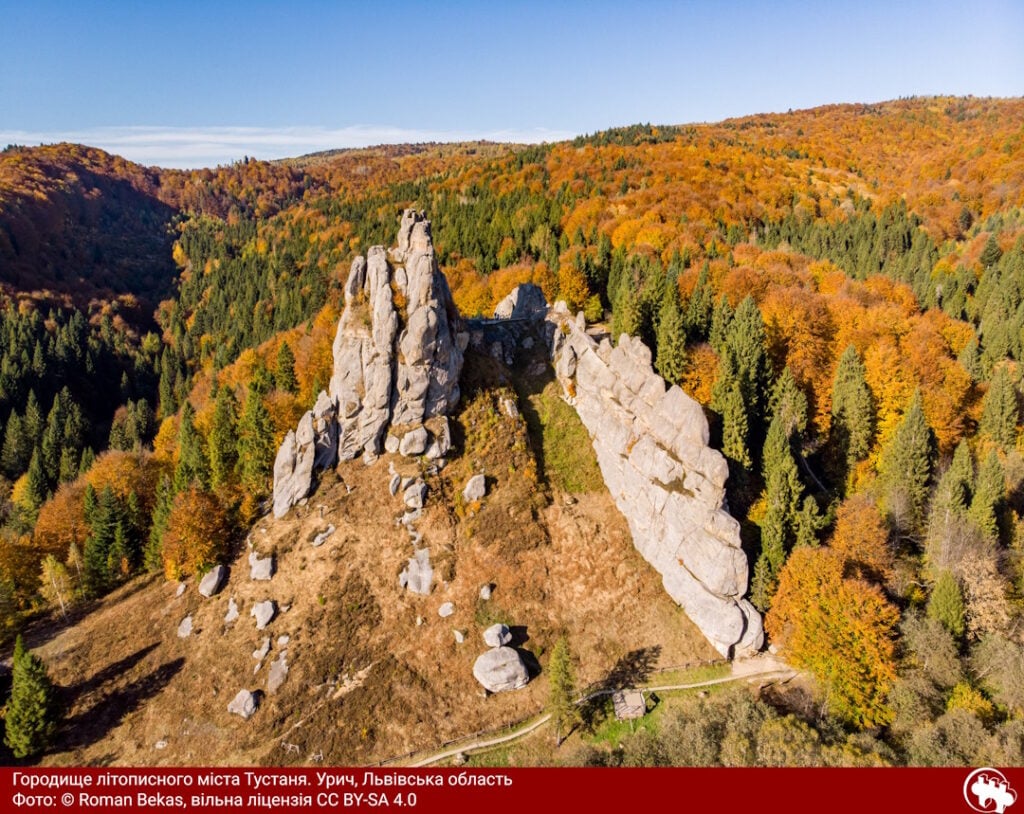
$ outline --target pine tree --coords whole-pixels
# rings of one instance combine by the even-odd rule
[[[886,507],[891,518],[905,530],[912,531],[920,527],[928,494],[934,443],[932,432],[925,419],[920,391],[916,391],[905,415],[881,461],[880,482],[886,492]]]
[[[1009,451],[1015,445],[1018,416],[1018,405],[1016,388],[1010,378],[1005,365],[999,365],[993,374],[988,391],[983,400],[983,410],[978,433],[989,438],[1002,450]]]
[[[167,530],[168,521],[173,505],[175,493],[170,478],[164,475],[158,485],[148,540],[144,554],[144,566],[148,572],[159,572],[163,570],[163,540]]]
[[[1006,492],[1004,470],[996,452],[992,450],[979,467],[976,483],[969,510],[969,515],[981,530],[987,535],[994,537],[998,535],[998,524],[997,519],[998,509],[1004,498]]]
[[[686,357],[686,333],[675,283],[673,279],[665,288],[657,333],[657,349],[656,370],[669,384],[677,384],[681,379],[685,371]]]
[[[734,317],[734,312],[723,294],[713,310],[709,331],[709,342],[714,350],[721,356],[724,352],[728,332]]]
[[[854,347],[850,344],[844,352],[839,363],[833,385],[832,402],[832,422],[830,430],[831,457],[837,481],[844,482],[855,464],[867,456],[871,446],[874,432],[874,411],[871,394],[866,381],[865,369]]]
[[[265,494],[272,471],[274,452],[273,426],[268,412],[256,388],[251,386],[238,427],[238,452],[240,479],[243,487],[250,495],[257,497]]]
[[[642,322],[642,315],[638,298],[631,285],[628,281],[624,281],[621,286],[621,291],[614,305],[611,329],[612,335],[617,343],[622,334],[626,334],[630,336],[636,336],[640,334]]]
[[[299,390],[295,372],[295,358],[291,348],[287,342],[282,342],[279,348],[276,361],[275,381],[278,388],[286,392],[294,394]]]
[[[83,557],[83,588],[87,596],[95,598],[103,595],[112,587],[116,575],[112,572],[110,555],[115,542],[118,524],[118,508],[116,498],[108,484],[95,500],[95,506],[92,511],[86,510],[86,518],[90,525],[90,533],[85,543]]]
[[[37,755],[45,751],[52,742],[56,733],[60,717],[56,691],[44,664],[37,656],[26,650],[20,634],[16,640],[13,659],[11,692],[7,704],[5,718],[5,742],[16,758],[20,759]]]
[[[752,462],[748,447],[749,431],[747,413],[738,379],[731,374],[731,363],[727,357],[720,363],[718,376],[712,395],[711,408],[721,416],[722,436],[722,452],[731,463],[730,470],[735,475],[751,466]]]
[[[238,441],[236,409],[237,404],[231,388],[225,386],[218,389],[209,440],[210,468],[210,484],[213,489],[217,489],[229,483],[233,479],[238,459],[237,445]]]
[[[34,390],[30,390],[27,398],[25,411],[22,424],[24,437],[29,450],[33,449],[42,442],[42,437],[44,429],[44,422],[39,404]]]
[[[996,265],[1001,258],[1003,253],[999,246],[994,234],[990,234],[987,240],[980,256],[980,261],[983,267],[988,268]]]
[[[31,451],[31,446],[28,445],[21,418],[17,412],[12,410],[5,428],[2,450],[0,450],[0,468],[8,479],[15,479],[24,472],[30,459]]]
[[[186,401],[182,408],[181,419],[178,438],[179,459],[174,475],[175,492],[179,492],[194,483],[205,489],[209,486],[209,469],[208,458],[202,436],[196,428],[194,422],[195,413],[190,402]]]
[[[773,417],[764,447],[762,468],[765,485],[764,497],[765,513],[761,524],[761,553],[755,567],[751,601],[763,611],[769,608],[786,555],[795,542],[797,518],[801,511],[802,487],[791,447],[790,437],[785,428],[793,419],[781,408]]]
[[[38,446],[33,453],[27,472],[26,497],[29,511],[34,523],[36,514],[48,495],[48,484],[42,462],[42,454]]]
[[[708,279],[709,265],[705,262],[700,272],[692,294],[687,305],[684,322],[684,328],[687,335],[695,339],[706,339],[711,329],[712,315],[714,308],[713,293]]]
[[[965,631],[965,609],[963,597],[959,584],[953,574],[947,570],[943,570],[936,581],[927,605],[927,616],[941,623],[957,640],[961,639]]]
[[[553,649],[548,667],[549,681],[549,694],[548,707],[555,732],[556,746],[560,746],[578,721],[579,713],[575,703],[576,688],[574,672],[567,638],[563,636],[558,639]]]

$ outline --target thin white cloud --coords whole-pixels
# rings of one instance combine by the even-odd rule
[[[548,129],[479,131],[465,130],[425,130],[383,126],[357,125],[338,129],[314,127],[263,128],[259,127],[105,127],[64,131],[48,131],[0,130],[0,144],[32,145],[71,142],[97,147],[141,164],[181,168],[198,168],[229,164],[246,156],[267,160],[290,157],[331,149],[352,148],[386,144],[487,140],[498,142],[533,143],[558,141],[575,137],[575,133]]]

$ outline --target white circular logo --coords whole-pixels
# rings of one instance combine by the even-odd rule
[[[999,770],[988,767],[983,767],[972,771],[967,777],[964,783],[963,790],[964,799],[975,812],[1002,814],[1017,801],[1017,792],[1011,788],[1006,778]]]

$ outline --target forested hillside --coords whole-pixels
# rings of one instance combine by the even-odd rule
[[[531,282],[612,331],[644,337],[661,374],[703,403],[730,468],[729,509],[741,522],[752,573],[751,600],[765,613],[768,636],[786,658],[816,676],[828,716],[813,725],[869,732],[889,762],[1018,764],[1024,757],[1024,443],[1020,431],[1024,311],[1024,100],[917,98],[874,105],[835,106],[696,126],[623,128],[548,146],[424,145],[323,154],[274,164],[247,160],[218,170],[183,172],[145,168],[75,145],[9,149],[0,156],[0,278],[6,303],[0,317],[3,527],[0,538],[0,595],[7,634],[29,617],[97,597],[145,568],[175,577],[209,566],[260,511],[277,442],[327,383],[342,282],[353,255],[392,238],[399,212],[408,205],[428,211],[439,260],[462,313],[484,315],[518,283]]]

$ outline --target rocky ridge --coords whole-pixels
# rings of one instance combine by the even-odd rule
[[[723,508],[728,467],[722,455],[710,447],[708,425],[700,405],[675,385],[667,389],[665,381],[652,370],[650,351],[640,339],[623,335],[614,349],[606,337],[600,343],[588,334],[581,314],[574,318],[560,302],[546,315],[552,362],[568,402],[575,408],[591,437],[603,478],[615,503],[628,522],[635,547],[661,575],[664,587],[720,653],[730,658],[752,654],[764,644],[761,616],[744,597],[748,583],[748,562],[741,548],[739,523]]]

